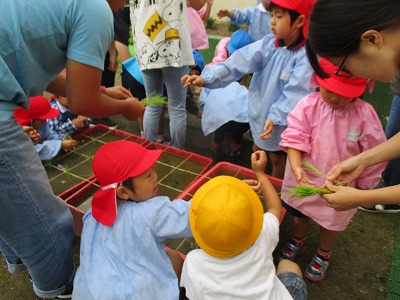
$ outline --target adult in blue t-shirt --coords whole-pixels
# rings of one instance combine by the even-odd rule
[[[0,127],[0,250],[7,261],[9,271],[13,273],[27,268],[33,282],[33,289],[38,296],[44,298],[52,298],[69,293],[74,272],[74,266],[71,253],[72,243],[74,235],[72,217],[68,207],[62,200],[53,194],[47,175],[31,140],[12,116],[15,109],[21,106],[27,108],[29,104],[28,97],[42,94],[45,90],[51,93],[68,97],[69,106],[74,113],[95,117],[105,117],[119,113],[130,119],[143,115],[144,107],[122,87],[111,88],[101,94],[100,83],[105,54],[113,37],[113,18],[112,11],[123,7],[125,0],[34,0],[26,1],[4,0],[0,2]],[[66,68],[67,78],[57,75]]]

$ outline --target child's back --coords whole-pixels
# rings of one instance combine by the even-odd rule
[[[80,299],[135,299],[177,299],[179,292],[177,288],[178,280],[170,261],[164,249],[164,239],[169,238],[175,238],[191,236],[187,220],[188,202],[180,200],[171,201],[168,197],[159,196],[143,202],[125,201],[117,200],[118,218],[112,226],[105,226],[96,221],[92,215],[92,210],[88,211],[84,217],[84,228],[82,232],[80,258],[81,264],[77,273],[74,285],[74,299]]]
[[[188,221],[189,202],[181,200],[170,201],[168,197],[156,196],[158,189],[157,176],[154,169],[154,165],[161,153],[161,150],[148,150],[136,143],[127,141],[118,141],[109,143],[99,148],[93,159],[93,170],[100,184],[100,188],[93,197],[91,208],[84,216],[84,225],[81,239],[80,264],[75,277],[73,295],[75,299],[179,299],[178,278],[170,259],[164,248],[164,239],[170,238],[192,237]]]
[[[200,249],[190,251],[187,256],[184,265],[181,281],[181,285],[186,287],[186,295],[190,300],[201,299],[291,299],[290,294],[276,276],[276,270],[273,261],[272,253],[276,246],[279,240],[279,220],[271,213],[264,214],[264,222],[259,237],[249,249],[235,256],[223,259],[212,256]],[[194,288],[186,284],[189,282],[196,286]]]
[[[263,207],[258,196],[251,187],[239,179],[227,176],[219,176],[212,179],[202,186],[193,196],[189,216],[193,236],[200,249],[189,252],[184,263],[180,286],[184,287],[187,297],[191,300],[202,299],[275,299],[286,300],[296,296],[302,300],[307,294],[304,281],[301,277],[301,272],[296,264],[278,265],[278,274],[274,265],[272,254],[279,240],[279,224],[282,208],[279,197],[275,189],[264,172],[267,160],[265,152],[259,151],[251,155],[252,165],[257,178],[255,181],[260,188],[268,211],[264,214]],[[285,282],[281,277],[281,272],[288,276]],[[295,292],[293,286],[297,287]]]

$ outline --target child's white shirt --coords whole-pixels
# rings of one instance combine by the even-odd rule
[[[248,249],[240,254],[233,257],[224,259],[212,257],[200,249],[189,252],[184,263],[182,272],[180,285],[186,289],[186,295],[190,300],[239,299],[265,299],[272,300],[276,299],[287,300],[292,298],[288,291],[276,275],[276,270],[273,261],[272,253],[277,245],[279,238],[279,220],[272,213],[265,213],[263,226],[259,237],[253,245]]]

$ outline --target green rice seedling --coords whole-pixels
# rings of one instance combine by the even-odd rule
[[[326,194],[330,194],[333,192],[326,188],[317,188],[306,186],[297,186],[292,189],[286,192],[292,195],[291,201],[308,197],[316,195]]]
[[[66,174],[68,179],[70,179],[71,175],[71,170],[68,164],[67,163],[64,167],[64,171]]]
[[[302,162],[306,169],[307,169],[319,175],[327,180],[327,179],[326,175],[313,166],[309,161],[305,160],[302,161],[304,162]],[[337,186],[347,186],[347,183],[338,181],[336,180],[332,180],[331,183]]]
[[[66,134],[66,139],[68,140],[72,140],[72,137],[68,134]]]
[[[149,105],[155,105],[160,106],[167,105],[168,103],[167,98],[158,94],[154,94],[156,95],[150,95],[147,97],[141,100],[140,103],[146,106]]]
[[[326,179],[326,175],[324,174],[312,165],[309,161],[305,160],[303,160],[302,163],[305,167],[307,169],[317,174]]]

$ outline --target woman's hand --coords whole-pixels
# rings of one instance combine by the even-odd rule
[[[132,97],[125,100],[123,100],[129,102],[129,104],[128,109],[126,109],[120,114],[123,116],[127,119],[129,120],[133,120],[143,116],[145,110],[145,106],[139,102],[140,101],[136,98]]]
[[[357,207],[363,205],[362,196],[361,194],[366,191],[359,190],[355,188],[351,187],[343,186],[336,186],[327,180],[325,186],[334,193],[330,194],[324,194],[320,196],[325,199],[327,203],[327,206],[339,211],[344,211],[352,209]]]
[[[133,97],[133,96],[130,92],[130,91],[125,88],[121,86],[113,86],[115,87],[110,87],[106,89],[106,92],[107,96],[111,97],[111,98],[124,100],[125,99]]]
[[[366,167],[361,164],[357,156],[353,156],[333,166],[332,168],[326,175],[328,181],[338,181],[346,183],[349,185],[363,173]]]

